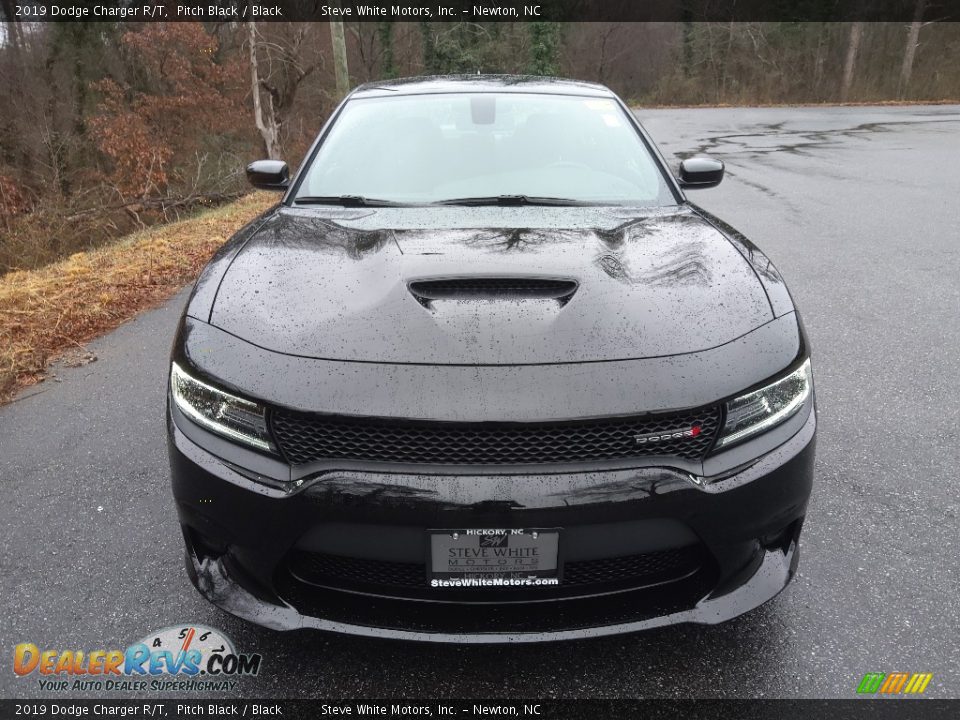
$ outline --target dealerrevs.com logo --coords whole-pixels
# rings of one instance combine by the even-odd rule
[[[123,649],[82,650],[41,648],[30,642],[19,643],[14,650],[14,673],[20,677],[35,677],[41,689],[47,691],[231,691],[236,689],[239,678],[258,675],[262,664],[262,655],[255,653],[238,653],[232,641],[223,633],[213,628],[188,624],[164,628],[151,634]]]

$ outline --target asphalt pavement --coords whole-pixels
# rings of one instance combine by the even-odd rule
[[[704,151],[727,162],[727,179],[716,189],[691,193],[691,198],[734,225],[763,248],[786,277],[812,340],[820,417],[816,483],[801,544],[800,572],[794,583],[771,603],[719,627],[685,626],[592,641],[523,647],[454,647],[354,639],[308,631],[285,634],[253,627],[212,607],[193,590],[183,569],[181,538],[169,489],[163,411],[169,347],[186,292],[90,345],[98,360],[77,368],[56,367],[54,377],[0,409],[0,697],[44,696],[35,676],[17,679],[12,671],[13,645],[24,642],[60,649],[123,648],[158,628],[194,622],[222,629],[242,651],[265,656],[259,677],[243,680],[236,694],[252,697],[851,697],[864,672],[931,672],[930,697],[960,697],[960,477],[960,106],[638,110],[668,159]]]

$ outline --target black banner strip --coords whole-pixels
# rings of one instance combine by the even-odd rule
[[[540,22],[747,21],[809,22],[866,21],[908,22],[920,19],[926,22],[960,21],[960,0],[927,0],[920,6],[916,0],[499,0],[418,0],[399,2],[339,0],[210,0],[206,2],[150,0],[13,0],[14,20],[26,22],[75,21],[157,22],[161,21],[208,22],[278,21],[321,22],[340,20],[351,22]]]
[[[186,696],[173,700],[90,700],[86,699],[0,700],[0,719],[33,718],[40,720],[71,718],[225,718],[317,720],[321,718],[487,718],[495,717],[538,718],[587,718],[601,720],[608,718],[678,719],[689,720],[732,718],[739,720],[809,720],[820,718],[835,720],[945,720],[960,717],[960,700],[908,698],[865,698],[850,700],[479,700],[324,700],[202,700]]]

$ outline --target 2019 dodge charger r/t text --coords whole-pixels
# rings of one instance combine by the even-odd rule
[[[601,85],[542,78],[479,76],[400,80],[360,86],[333,113],[293,179],[282,161],[257,161],[247,169],[254,186],[283,191],[282,201],[227,242],[200,276],[179,327],[172,354],[167,423],[173,484],[191,580],[205,597],[235,615],[275,629],[312,628],[375,636],[453,642],[540,641],[627,632],[672,623],[718,623],[776,596],[796,572],[798,541],[812,485],[816,417],[808,343],[784,281],[764,254],[732,228],[686,200],[684,190],[720,183],[723,163],[702,157],[683,160],[676,179],[625,103]]]

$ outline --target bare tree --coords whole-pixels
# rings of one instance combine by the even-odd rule
[[[355,83],[358,76],[365,82],[375,79],[396,77],[396,65],[394,41],[394,23],[387,21],[374,23],[362,21],[345,24],[345,31],[349,31],[353,38],[352,48],[360,61],[347,66],[353,70]]]
[[[22,40],[19,24],[16,19],[16,3],[12,0],[0,0],[0,10],[2,10],[6,28],[6,35],[10,46],[15,51],[20,47]]]
[[[330,25],[333,55],[337,89],[338,94],[341,98],[346,95],[349,90],[349,78],[344,30],[344,26],[342,21],[330,21]]]
[[[816,46],[813,74],[813,89],[818,99],[820,99],[820,91],[823,80],[826,61],[827,49],[825,41],[826,27],[823,32],[817,33]],[[822,22],[821,25],[826,25]]]
[[[255,124],[263,140],[265,151],[269,159],[280,159],[279,134],[279,125],[276,119],[272,102],[272,98],[268,95],[268,105],[267,110],[265,114],[261,96],[261,84],[257,49],[258,43],[256,25],[255,21],[248,21],[248,38],[251,75],[251,90],[253,99]]]
[[[850,30],[842,80],[840,96],[841,102],[847,102],[854,78],[856,62],[863,35],[863,22],[852,22],[850,25]]]
[[[907,91],[911,77],[916,51],[918,44],[923,15],[927,0],[917,0],[915,7],[913,20],[908,27],[907,36],[898,87],[898,98],[903,99]]]
[[[599,47],[597,48],[598,56],[596,63],[595,77],[599,83],[606,83],[606,76],[611,62],[616,60],[626,52],[622,43],[617,43],[613,41],[614,37],[621,28],[622,23],[602,23],[599,27]],[[618,48],[618,52],[611,54],[609,50],[611,46]]]
[[[292,111],[299,88],[318,66],[322,57],[316,49],[315,38],[308,37],[313,27],[307,23],[269,23],[269,37],[253,22],[248,22],[248,39],[255,124],[263,139],[268,157],[275,159],[279,157],[284,145],[284,126]]]

